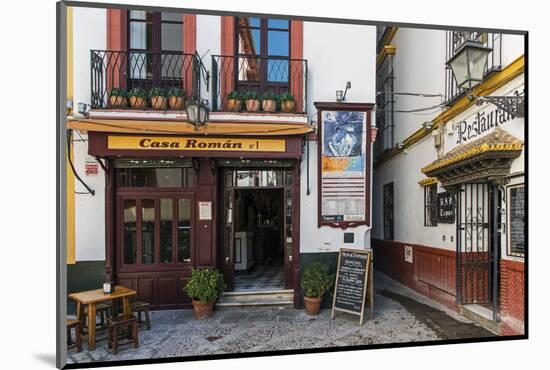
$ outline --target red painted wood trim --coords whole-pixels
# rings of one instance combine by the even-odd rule
[[[235,18],[231,16],[222,16],[221,19],[221,55],[230,56],[234,55],[235,47]],[[234,84],[233,73],[220,73],[220,93],[223,98],[228,93],[235,89]],[[230,71],[234,70],[233,59],[230,59],[226,64],[226,71]],[[226,109],[228,107],[222,107],[222,109]],[[222,101],[226,101],[224,98]]]
[[[121,9],[107,9],[106,18],[107,16],[107,33],[106,31],[107,38],[106,42],[107,50],[116,51],[127,51],[127,10]],[[117,68],[113,68],[112,71],[113,76],[107,76],[106,80],[108,85],[107,87],[108,91],[114,87],[126,88],[125,83],[126,79],[120,77],[120,70]],[[112,86],[112,81],[121,81],[121,86]]]
[[[196,38],[197,33],[196,26],[196,14],[183,14],[183,52],[187,54],[194,54],[196,50]],[[185,84],[184,88],[186,92],[188,99],[191,95],[193,84],[192,78],[193,76],[193,69],[191,65],[190,67],[186,69],[184,78]]]
[[[290,59],[303,59],[303,21],[295,20],[290,20]],[[303,97],[304,92],[303,88],[305,83],[305,74],[292,74],[291,71],[298,68],[303,68],[303,63],[300,61],[291,62],[291,64],[297,64],[289,66],[289,73],[294,76],[298,76],[301,78],[293,78],[291,82],[290,92],[295,98],[296,107],[302,107]],[[304,110],[308,110],[306,106]]]

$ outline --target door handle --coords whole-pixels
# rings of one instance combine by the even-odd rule
[[[292,262],[293,258],[292,255],[289,255],[288,258],[289,262]]]
[[[229,263],[230,262],[230,258],[228,257],[226,257],[225,260],[226,263]]]

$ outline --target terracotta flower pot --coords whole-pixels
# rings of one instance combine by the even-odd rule
[[[137,109],[146,107],[146,101],[145,99],[141,97],[131,96],[129,99],[130,102],[130,106],[133,108],[137,108]]]
[[[255,112],[259,111],[260,107],[260,100],[253,99],[249,99],[247,100],[246,101],[246,110],[250,112]]]
[[[319,313],[322,299],[322,297],[308,297],[304,296],[305,309],[307,314],[311,316],[315,316]]]
[[[160,110],[166,110],[167,105],[167,101],[166,97],[162,96],[152,96],[151,99],[151,105],[153,109]]]
[[[295,111],[295,102],[293,101],[282,101],[281,104],[281,111],[285,113],[291,113]]]
[[[242,102],[239,100],[233,99],[229,99],[227,102],[227,109],[230,111],[239,111],[241,110]]]
[[[127,98],[123,96],[110,96],[109,99],[109,104],[111,108],[122,108],[127,107],[128,103]]]
[[[192,302],[193,306],[194,314],[195,319],[199,320],[208,318],[212,316],[214,302],[212,302],[204,303],[199,301],[193,300]]]
[[[275,112],[277,107],[276,101],[273,99],[269,99],[267,100],[263,100],[262,103],[262,110],[265,112]]]
[[[177,110],[181,110],[185,109],[185,102],[184,97],[178,96],[170,96],[168,100],[168,104],[170,108],[170,109]]]

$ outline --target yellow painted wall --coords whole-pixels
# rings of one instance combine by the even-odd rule
[[[66,169],[66,207],[67,223],[66,227],[67,259],[68,264],[75,264],[75,195],[74,191],[75,185],[75,179],[67,158]],[[73,7],[67,7],[67,99],[73,101]],[[74,160],[72,144],[71,142],[71,160]]]

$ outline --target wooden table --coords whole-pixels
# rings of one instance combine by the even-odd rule
[[[136,291],[120,285],[116,285],[113,293],[109,294],[104,294],[103,289],[99,289],[69,294],[69,298],[77,302],[77,318],[81,323],[83,312],[83,305],[88,305],[88,350],[95,350],[96,340],[96,303],[98,303],[112,300],[113,301],[121,299],[123,304],[123,314],[131,314],[131,311],[129,298],[134,295],[136,295]]]

